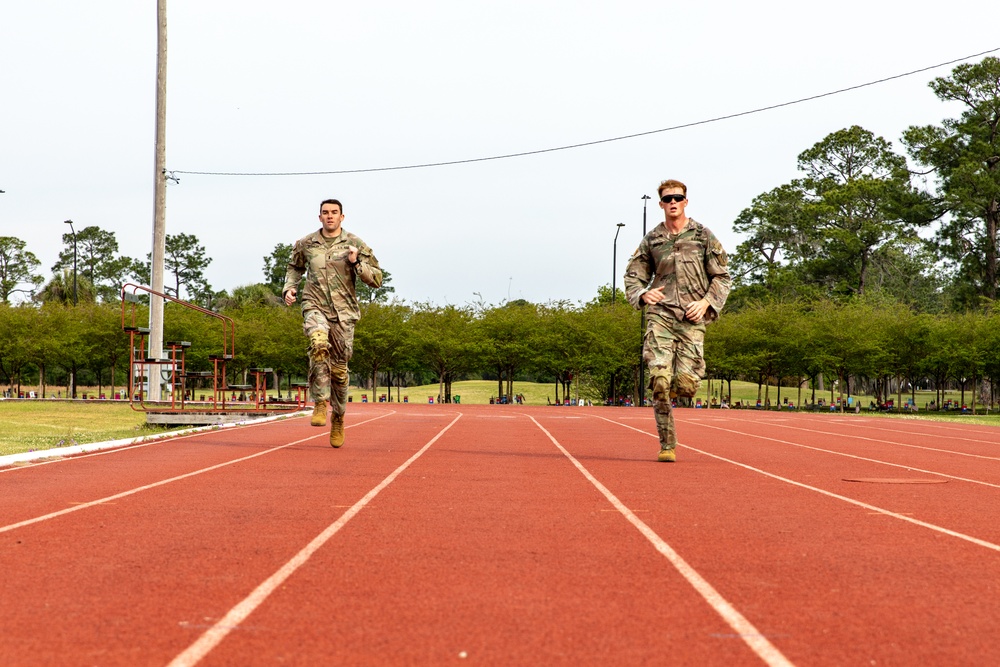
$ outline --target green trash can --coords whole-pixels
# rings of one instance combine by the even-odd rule
[[[461,400],[461,399],[460,395],[454,395],[453,398],[453,402],[456,404],[460,404]]]

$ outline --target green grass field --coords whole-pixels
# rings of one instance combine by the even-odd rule
[[[115,401],[12,401],[0,401],[0,455],[64,446],[162,434],[168,429],[147,426],[144,413],[132,410],[127,403]],[[925,411],[925,405],[934,399],[934,392],[918,392],[916,400],[918,412],[885,417],[948,420],[1000,425],[1000,414],[966,415],[956,412]],[[453,394],[459,396],[462,404],[488,404],[491,397],[497,395],[497,382],[484,380],[471,380],[453,383]],[[524,395],[527,405],[545,405],[556,397],[554,384],[514,382],[514,392]],[[438,384],[391,389],[393,402],[407,398],[410,403],[428,403],[428,396],[437,402]],[[733,402],[739,401],[745,405],[755,405],[757,397],[757,384],[744,382],[732,382]],[[353,402],[361,402],[364,395],[372,403],[384,394],[388,398],[389,391],[383,386],[375,392],[352,387],[349,394]],[[723,383],[705,381],[698,396],[706,403],[715,395],[729,390]],[[782,387],[780,396],[798,405],[797,388]],[[768,391],[773,406],[777,402],[777,387],[771,386]],[[862,408],[868,408],[871,396],[858,396]],[[949,392],[945,397],[959,402],[959,392]],[[830,391],[821,393],[826,402],[830,402]],[[803,402],[808,402],[809,394],[803,390]],[[966,401],[971,401],[971,394],[966,392]],[[87,394],[96,394],[92,387]]]
[[[164,433],[168,429],[147,426],[144,413],[133,411],[127,403],[98,401],[10,401],[0,401],[0,455],[12,454],[72,445],[139,437]]]

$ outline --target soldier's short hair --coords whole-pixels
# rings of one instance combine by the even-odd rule
[[[682,188],[685,198],[687,193],[687,188],[685,184],[677,180],[669,179],[661,182],[658,188],[658,196],[662,197],[662,194],[665,189],[669,189]]]
[[[327,204],[332,204],[336,205],[340,208],[340,212],[342,215],[344,211],[342,203],[337,199],[327,199],[322,201],[320,206],[320,210],[322,213],[322,207]]]

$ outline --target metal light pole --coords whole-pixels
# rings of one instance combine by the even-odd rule
[[[645,371],[642,345],[644,340],[646,324],[645,319],[645,305],[643,304],[640,309],[641,316],[640,347],[639,372],[639,400],[636,407],[644,407],[645,403]],[[643,240],[647,232],[647,204],[651,197],[645,193],[641,198],[643,201]]]
[[[617,254],[616,249],[617,239],[622,227],[624,227],[625,223],[617,223],[617,227],[613,245],[613,270],[612,293],[612,308],[616,307],[617,300],[616,295],[616,276],[617,272],[616,265],[616,260]],[[616,384],[616,380],[615,373],[612,373],[611,380],[611,392],[612,406],[617,405]]]
[[[73,235],[74,263],[73,267],[74,287],[74,305],[78,304],[77,270],[77,239],[72,220],[66,220],[63,224],[69,224]]]
[[[73,275],[74,279],[74,289],[73,293],[74,297],[74,306],[78,305],[77,272],[77,239],[72,220],[66,220],[63,224],[69,224],[73,235],[74,261]],[[70,373],[70,385],[68,388],[68,398],[76,398],[76,390],[75,377],[76,363],[71,364]]]
[[[154,291],[162,293],[164,281],[165,234],[166,176],[165,164],[166,118],[167,29],[166,0],[157,0],[157,40],[154,161],[154,206],[150,279],[150,286]],[[150,333],[148,341],[148,355],[152,358],[161,358],[163,353],[163,301],[161,297],[150,295]],[[151,401],[158,401],[162,397],[158,371],[155,383],[150,371],[148,386],[148,396]]]
[[[613,245],[613,280],[612,284],[613,288],[612,297],[612,305],[616,305],[616,276],[617,272],[616,267],[616,245],[619,232],[625,225],[624,223],[617,223],[617,227]]]

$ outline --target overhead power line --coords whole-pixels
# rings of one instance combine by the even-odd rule
[[[171,174],[205,175],[212,176],[307,176],[352,174],[438,167],[506,159],[563,151],[625,140],[683,129],[727,120],[803,103],[848,92],[902,78],[983,56],[1000,51],[1000,46],[989,50],[884,78],[824,93],[740,112],[654,130],[568,145],[507,154],[447,161],[383,167],[322,171],[278,172],[220,172],[172,170]]]

